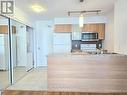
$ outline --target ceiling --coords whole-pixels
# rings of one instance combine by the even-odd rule
[[[102,10],[102,13],[106,13],[110,11],[110,10],[114,8],[114,4],[115,0],[84,0],[84,2],[82,3],[79,2],[79,0],[15,0],[16,6],[17,7],[21,9],[28,14],[29,14],[30,17],[32,17],[32,19],[36,20],[51,19],[57,17],[63,17],[67,16],[67,12],[70,11],[75,11],[90,10],[95,10],[97,9]],[[45,7],[46,9],[46,11],[41,13],[37,13],[33,12],[31,8],[29,7],[34,4],[38,4]]]

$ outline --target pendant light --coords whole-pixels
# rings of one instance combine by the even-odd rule
[[[84,22],[84,15],[82,13],[79,18],[79,27],[82,28],[83,28]]]
[[[100,11],[101,13],[101,10],[86,10],[82,11],[70,11],[68,12],[68,16],[71,16],[72,12],[74,14],[79,13],[80,14],[79,19],[79,27],[82,28],[83,28],[84,24],[84,15],[82,14],[87,13],[97,13],[97,15]]]

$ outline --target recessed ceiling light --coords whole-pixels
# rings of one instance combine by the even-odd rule
[[[37,12],[38,13],[45,11],[45,8],[39,5],[32,5],[31,7],[33,11]]]

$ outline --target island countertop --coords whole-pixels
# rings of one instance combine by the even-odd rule
[[[48,57],[48,89],[49,91],[70,92],[87,92],[106,93],[127,93],[127,56],[118,54],[113,54],[106,55],[102,54],[100,55],[74,54],[69,53],[67,54],[50,54]]]

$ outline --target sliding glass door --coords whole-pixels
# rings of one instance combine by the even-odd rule
[[[13,83],[17,82],[19,80],[25,75],[26,75],[27,71],[26,69],[27,63],[27,38],[26,25],[25,25],[14,20],[10,20],[10,25],[12,29],[11,30],[12,42],[11,40],[12,44],[11,42],[12,49],[12,53],[11,57],[12,55],[12,59],[13,67],[12,65],[13,69],[12,67],[13,71]]]
[[[1,16],[0,17],[0,90],[6,88],[8,86],[9,86],[11,80],[8,80],[12,77],[9,78],[10,72],[10,67],[9,62],[10,64],[9,57],[9,53],[10,55],[9,50],[9,19],[5,17]]]
[[[34,66],[33,55],[34,51],[33,40],[33,29],[30,27],[26,26],[26,25],[16,21],[9,18],[3,17],[5,16],[0,16],[0,90],[7,88],[10,85],[15,83],[27,74],[27,72],[31,70]]]
[[[33,28],[32,28],[28,26],[26,28],[27,32],[26,37],[27,35],[27,71],[30,71],[33,67],[34,69],[34,41],[33,37],[34,39],[33,34]]]

